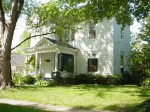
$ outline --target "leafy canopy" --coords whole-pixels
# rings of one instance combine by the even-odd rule
[[[150,35],[150,15],[147,19],[146,17],[146,22],[144,24],[142,30],[141,28],[141,32],[136,39],[134,43],[132,43],[132,51],[130,59],[131,66],[130,66],[132,73],[138,75],[140,78],[140,82],[141,84],[145,84],[145,83],[149,82],[148,85],[150,85],[150,77],[149,79],[150,75],[150,37],[149,39]]]

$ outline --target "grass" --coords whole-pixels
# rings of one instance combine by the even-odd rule
[[[0,112],[46,112],[48,111],[38,110],[40,109],[35,109],[27,107],[18,106],[5,104],[0,104]]]
[[[140,87],[132,85],[120,86],[112,86],[92,85],[75,85],[71,86],[64,86],[44,87],[26,86],[22,86],[11,89],[8,89],[0,91],[0,98],[14,99],[21,100],[36,102],[46,104],[48,104],[60,106],[65,106],[74,108],[85,109],[106,110],[121,112],[123,111],[127,111],[127,112],[135,110],[146,109],[141,104],[150,97],[150,89],[148,88]]]

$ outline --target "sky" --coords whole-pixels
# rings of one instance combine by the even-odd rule
[[[20,37],[24,30],[26,26],[26,22],[24,18],[19,18],[19,20],[16,27],[14,34],[12,45],[12,47],[13,47],[20,43]],[[141,27],[140,23],[139,23],[136,21],[134,21],[134,23],[130,28],[131,32],[134,34],[140,33],[138,32],[140,31],[139,28]],[[36,0],[38,2],[45,3],[50,0]]]
[[[12,43],[12,47],[13,47],[20,43],[20,37],[23,32],[24,31],[26,26],[26,22],[24,18],[19,18],[19,22],[18,20],[16,28],[15,30],[13,39]],[[44,3],[48,2],[50,0],[36,0],[37,2]]]

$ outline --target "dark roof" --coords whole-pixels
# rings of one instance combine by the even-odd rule
[[[78,49],[74,47],[65,42],[62,42],[48,38],[45,38],[54,44],[65,47],[74,49]]]
[[[18,66],[23,66],[25,61],[25,57],[21,54],[16,53],[12,53],[11,56],[11,65]]]

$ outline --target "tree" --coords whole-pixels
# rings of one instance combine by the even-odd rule
[[[26,41],[18,47],[17,52],[22,53],[23,50],[29,48],[30,46],[30,40],[28,40]],[[22,34],[21,33],[20,40],[21,42],[27,38],[30,37],[30,33],[29,30],[28,32],[26,28]]]
[[[140,33],[132,44],[132,51],[130,59],[130,65],[131,63],[130,67],[132,74],[132,75],[140,77],[139,78],[139,84],[142,85],[150,85],[150,37],[149,39],[150,35],[150,15],[146,20]]]
[[[59,1],[51,1],[47,3],[40,6],[36,8],[33,15],[29,21],[28,22],[29,27],[30,25],[30,29],[35,29],[36,32],[40,32],[44,29],[43,33],[44,31],[46,34],[46,32],[55,31],[55,35],[61,39],[59,40],[65,40],[67,32],[69,36],[70,35],[73,35],[76,29],[76,26],[74,26],[84,20],[81,19],[83,18],[78,17],[76,11],[77,13],[77,9],[73,9],[71,10],[65,7],[63,3]],[[35,22],[32,21],[35,20]],[[46,31],[45,30],[46,28]]]
[[[10,62],[11,58],[11,46],[14,32],[17,22],[22,11],[24,10],[24,13],[28,15],[32,15],[31,14],[29,11],[34,7],[30,7],[30,2],[24,2],[24,0],[0,0],[0,44],[1,58],[0,79],[0,85],[2,88],[6,86],[10,86],[14,85],[12,83],[11,70],[11,66]],[[33,1],[32,3],[34,3]],[[24,6],[26,7],[23,7]]]
[[[131,15],[139,20],[143,19],[147,17],[149,17],[148,16],[150,12],[150,1],[148,0],[60,0],[65,3],[63,4],[68,4],[65,6],[69,6],[72,10],[72,8],[77,8],[79,9],[78,12],[81,17],[92,19],[96,22],[103,19],[103,18],[107,18],[109,19],[113,17],[115,17],[118,24],[122,24],[123,26],[132,24],[132,19]],[[80,9],[79,7],[80,5]]]
[[[12,7],[10,11],[10,19],[6,22],[4,6],[5,3],[7,3],[7,1],[5,2],[2,0],[0,0],[0,33],[1,51],[2,61],[1,66],[2,64],[1,69],[1,85],[7,86],[6,85],[12,86],[10,85],[12,85],[11,68],[10,61],[11,57],[10,59],[11,49],[11,45],[12,41],[15,28],[16,24],[22,9],[23,8],[24,0],[16,0],[12,1]],[[3,79],[3,83],[2,81]]]

